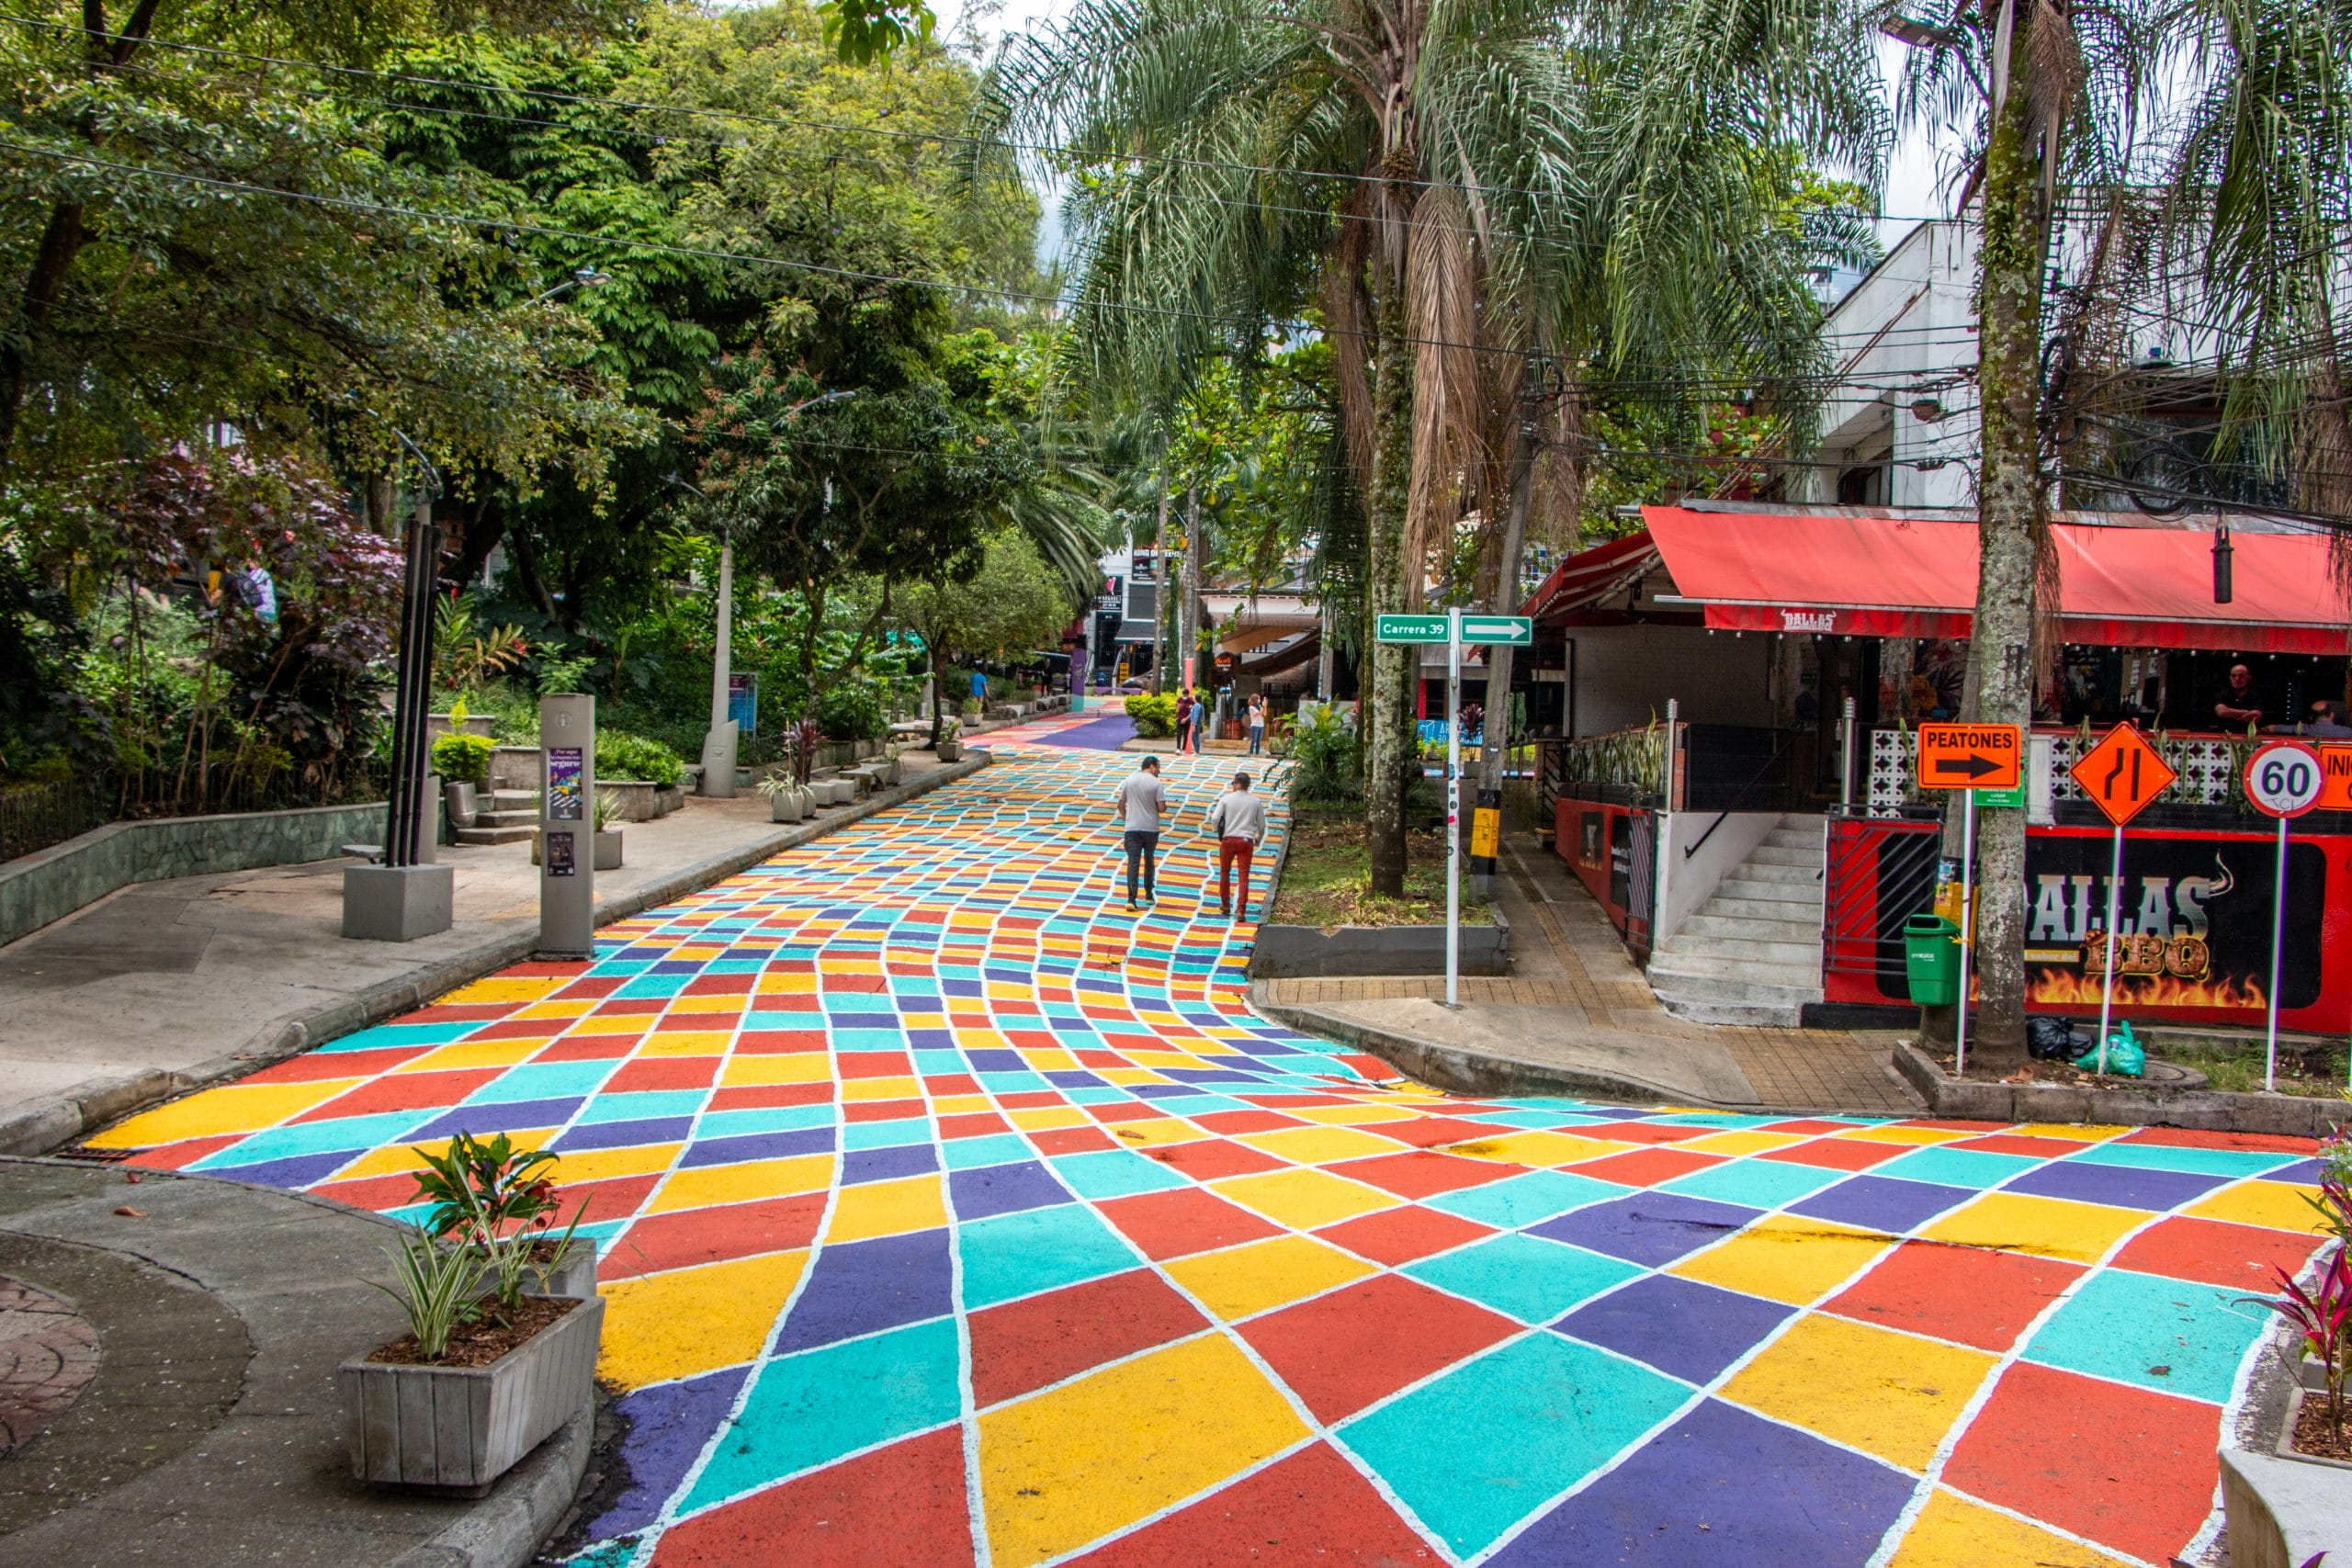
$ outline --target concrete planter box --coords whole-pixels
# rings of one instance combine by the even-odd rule
[[[2132,1087],[2109,1089],[2055,1084],[1988,1082],[1953,1078],[1927,1055],[1905,1042],[1895,1048],[1893,1066],[1928,1100],[1931,1114],[1942,1118],[2007,1122],[2096,1122],[2107,1124],[2161,1125],[2323,1139],[2352,1118],[2352,1106],[2340,1100],[2211,1089],[2202,1076],[2184,1068]]]
[[[432,713],[427,715],[425,737],[427,744],[453,731],[448,713]],[[494,721],[491,716],[469,715],[463,723],[462,732],[488,739],[494,737]]]
[[[787,788],[770,795],[771,820],[775,823],[798,823],[808,815],[808,804],[797,788]]]
[[[1378,928],[1348,926],[1327,929],[1295,925],[1261,924],[1249,973],[1253,979],[1319,976],[1442,975],[1445,967],[1445,928],[1440,925]],[[1459,964],[1462,975],[1500,976],[1509,973],[1509,928],[1498,908],[1494,926],[1464,926],[1461,932]]]
[[[960,761],[964,752],[960,739],[942,739],[936,750],[936,758],[943,763],[953,763]]]
[[[657,816],[666,815],[683,808],[685,801],[683,786],[656,786]]]
[[[542,750],[537,747],[498,746],[492,752],[488,783],[491,789],[540,791],[544,784],[544,762]]]
[[[614,820],[623,822],[649,822],[662,814],[658,786],[648,781],[617,781],[599,778],[597,782],[598,795],[611,796],[615,803]]]
[[[624,848],[622,832],[616,829],[598,829],[594,836],[594,869],[599,871],[613,871],[622,868]]]
[[[2317,1396],[2297,1387],[2286,1402],[2283,1425],[2273,1451],[2224,1445],[2219,1452],[2222,1496],[2232,1568],[2301,1568],[2324,1551],[2332,1556],[2346,1545],[2352,1517],[2352,1464],[2292,1451],[2291,1438],[2303,1401]]]
[[[571,1418],[590,1401],[605,1305],[600,1298],[589,1298],[500,1359],[480,1369],[391,1365],[358,1359],[343,1363],[340,1371],[355,1476],[377,1483],[472,1490],[487,1487]]]

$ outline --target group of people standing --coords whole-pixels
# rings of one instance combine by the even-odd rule
[[[1187,686],[1178,694],[1175,711],[1175,733],[1178,753],[1199,755],[1213,714],[1203,691]],[[1253,693],[1247,700],[1245,714],[1250,755],[1262,754],[1268,708],[1263,694]]]
[[[1251,776],[1245,771],[1235,773],[1230,788],[1216,800],[1204,819],[1208,834],[1217,840],[1219,914],[1246,920],[1251,862],[1266,830],[1265,802],[1251,792]],[[1157,854],[1164,819],[1172,812],[1157,757],[1147,755],[1115,792],[1114,807],[1123,816],[1128,910],[1156,905]],[[1238,866],[1241,884],[1240,910],[1236,913],[1230,881]]]

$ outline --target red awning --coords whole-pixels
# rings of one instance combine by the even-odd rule
[[[1629,536],[1595,546],[1562,560],[1529,597],[1521,613],[1555,622],[1568,614],[1606,598],[1646,574],[1660,556],[1647,531],[1638,531]]]
[[[1666,506],[1645,506],[1646,526],[1682,598],[1703,604],[1706,626],[1722,629],[1888,637],[1966,637],[1970,633],[1977,579],[1977,530],[1974,522],[1838,513],[1702,512]],[[2352,615],[2334,584],[2324,538],[2299,534],[2233,532],[2233,602],[2218,605],[2212,600],[2213,536],[2206,530],[2069,521],[2053,525],[2060,563],[2062,637],[2079,644],[2338,656],[2352,650]]]

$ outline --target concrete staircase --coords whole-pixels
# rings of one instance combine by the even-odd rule
[[[459,844],[497,845],[531,840],[539,818],[538,794],[536,790],[493,790],[480,797],[487,803],[477,811],[473,826],[455,829],[455,837]]]
[[[1822,818],[1787,814],[1746,861],[1720,884],[1714,895],[1653,953],[1646,976],[1663,1009],[1679,1016],[1705,1023],[1795,1026],[1804,1003],[1821,1000],[1820,971],[1824,919]]]

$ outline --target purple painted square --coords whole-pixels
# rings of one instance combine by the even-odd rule
[[[843,1156],[842,1180],[844,1186],[910,1176],[936,1170],[939,1161],[934,1146],[926,1143],[878,1148],[849,1151]]]
[[[967,1222],[998,1214],[1034,1209],[1072,1201],[1071,1194],[1059,1184],[1042,1162],[1033,1160],[951,1172],[949,1179],[951,1198],[957,1218]]]
[[[612,1122],[588,1123],[572,1127],[560,1134],[552,1145],[559,1153],[577,1150],[621,1147],[683,1140],[691,1134],[693,1117],[671,1117]]]
[[[664,1502],[682,1482],[711,1436],[727,1416],[747,1370],[739,1366],[675,1383],[662,1384],[623,1396],[615,1408],[628,1426],[622,1448],[630,1483],[589,1530],[590,1539],[604,1541],[655,1524]]]
[[[1005,1048],[976,1048],[966,1051],[967,1065],[975,1072],[1016,1072],[1024,1070],[1026,1065],[1016,1051]]]
[[[1787,1306],[1668,1275],[1652,1275],[1594,1300],[1552,1325],[1554,1330],[1636,1359],[1693,1384],[1705,1384],[1770,1335],[1794,1310]]]
[[[2296,1161],[2290,1165],[2264,1173],[2259,1179],[2303,1185],[2316,1185],[2326,1175],[2326,1168],[2323,1161],[2313,1158]]]
[[[819,1251],[798,1300],[792,1305],[775,1351],[780,1355],[944,1314],[952,1309],[952,1269],[948,1231],[934,1229],[901,1235],[826,1246]]]
[[[455,1107],[405,1135],[409,1141],[447,1138],[461,1131],[485,1136],[499,1132],[560,1126],[570,1120],[584,1101],[584,1096],[559,1099],[498,1103],[471,1103]]]
[[[697,1141],[687,1147],[679,1162],[682,1167],[699,1167],[832,1151],[834,1140],[833,1128],[819,1127]]]
[[[1632,1454],[1622,1465],[1539,1518],[1489,1561],[1494,1568],[1564,1568],[1572,1564],[1638,1564],[1668,1568],[1857,1568],[1868,1562],[1914,1490],[1914,1479],[1870,1458],[1709,1399]]]
[[[2194,1200],[2233,1179],[2225,1176],[2097,1164],[2086,1161],[2062,1160],[2050,1162],[2006,1184],[2002,1190],[2151,1211],[2165,1211]]]
[[[1644,1191],[1573,1211],[1529,1229],[1529,1233],[1653,1267],[1662,1266],[1723,1238],[1758,1218],[1758,1210],[1668,1193]]]
[[[299,1189],[324,1179],[353,1160],[357,1151],[342,1151],[284,1157],[243,1166],[206,1166],[202,1174],[278,1188]]]
[[[1853,1176],[1788,1207],[1792,1213],[1901,1235],[1978,1194],[1971,1190],[1866,1175]]]

